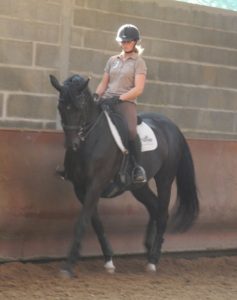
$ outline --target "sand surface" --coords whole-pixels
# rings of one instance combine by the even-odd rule
[[[114,262],[116,266],[116,273],[112,275],[105,272],[103,268],[103,262],[102,258],[98,258],[84,259],[78,263],[76,268],[77,278],[71,279],[62,278],[59,271],[61,262],[39,263],[21,263],[19,262],[0,264],[0,300],[34,300],[32,299],[52,300],[78,299],[85,300],[90,299],[104,300],[108,299],[113,300],[137,300],[152,299],[173,300],[179,299],[186,300],[237,300],[237,256],[221,257],[210,258],[206,257],[201,257],[193,259],[175,258],[164,256],[161,259],[159,269],[155,275],[149,275],[144,271],[146,262],[144,257],[115,257]]]

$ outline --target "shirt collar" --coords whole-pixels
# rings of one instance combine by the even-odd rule
[[[138,53],[134,52],[132,53],[131,53],[129,57],[126,59],[137,59],[138,55]],[[121,59],[123,55],[123,52],[120,53],[120,55],[119,53],[117,57]]]

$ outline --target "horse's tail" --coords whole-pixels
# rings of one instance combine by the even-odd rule
[[[176,177],[177,191],[177,196],[175,208],[175,211],[172,217],[171,227],[172,231],[185,231],[189,229],[197,218],[199,214],[199,202],[196,183],[195,176],[195,172],[194,165],[191,153],[187,142],[183,136],[183,150],[181,160],[179,164],[177,173]]]

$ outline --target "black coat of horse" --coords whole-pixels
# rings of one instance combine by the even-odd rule
[[[111,134],[104,114],[99,105],[95,102],[88,86],[89,81],[78,75],[74,75],[69,78],[61,85],[54,75],[50,75],[51,84],[59,93],[58,107],[65,136],[66,151],[64,164],[68,179],[72,182],[77,197],[83,205],[75,227],[74,238],[63,270],[69,275],[72,275],[74,266],[79,255],[81,242],[86,226],[91,222],[99,241],[106,262],[105,267],[113,270],[112,251],[104,232],[103,226],[98,214],[97,206],[99,199],[111,180],[119,172],[123,158],[123,154],[116,144]],[[183,231],[189,229],[197,218],[199,211],[199,207],[193,162],[189,147],[183,135],[176,125],[167,118],[159,114],[151,113],[141,113],[140,116],[142,120],[152,127],[159,142],[159,147],[153,151],[142,153],[142,164],[146,172],[148,180],[154,178],[157,188],[157,195],[152,191],[147,183],[130,190],[133,196],[146,207],[149,217],[144,244],[147,252],[148,268],[154,271],[159,260],[163,241],[163,236],[167,226],[168,212],[172,184],[176,177],[177,190],[176,211],[172,217],[175,230]]]

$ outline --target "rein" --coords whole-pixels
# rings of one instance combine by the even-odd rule
[[[86,139],[89,135],[95,128],[96,126],[99,122],[103,115],[103,110],[92,124],[92,122],[88,124],[80,125],[68,125],[62,124],[63,129],[68,130],[78,130],[78,135],[80,139],[80,141],[85,141]]]

